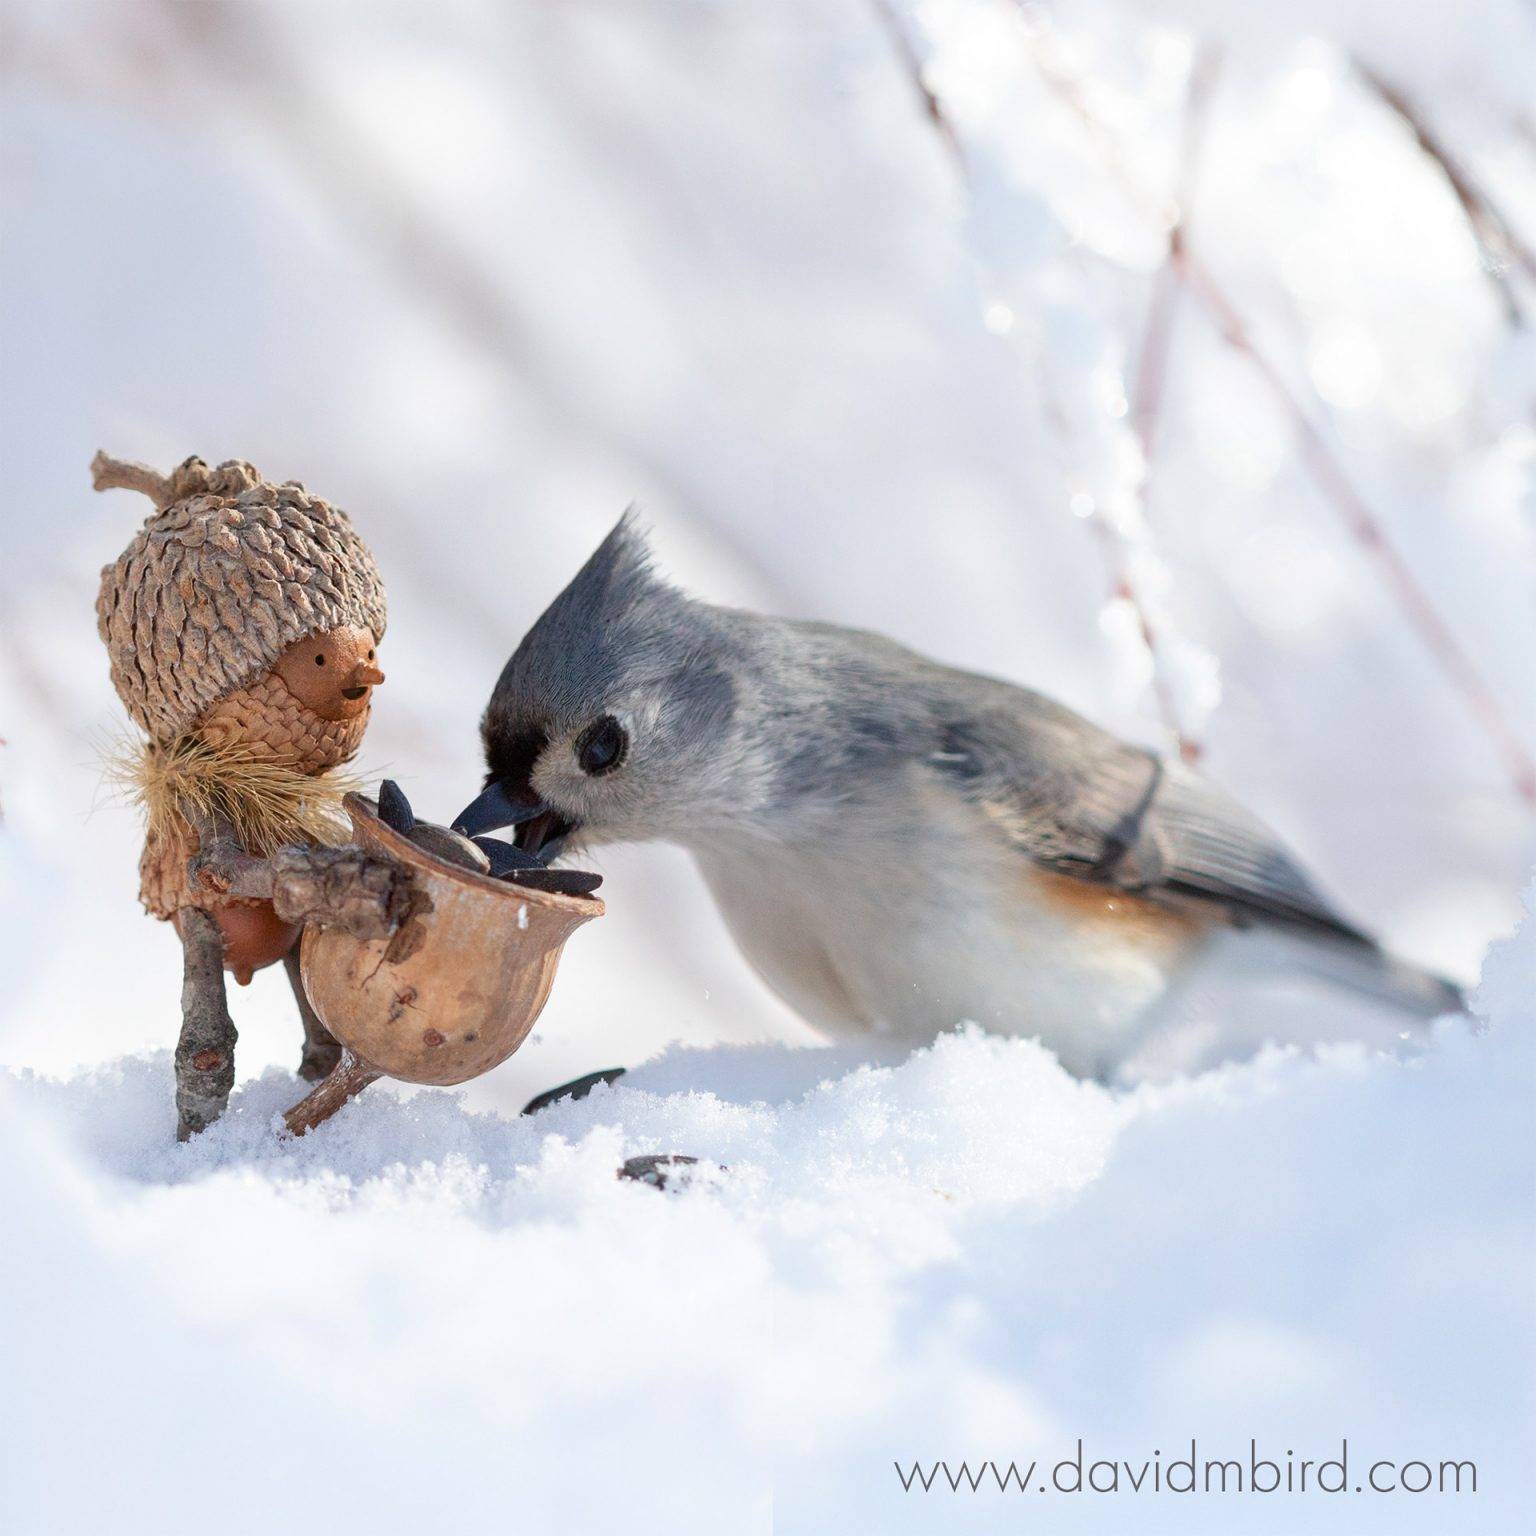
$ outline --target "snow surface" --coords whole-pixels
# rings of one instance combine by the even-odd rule
[[[450,1093],[400,1099],[375,1088],[301,1142],[273,1134],[292,1081],[277,1071],[241,1086],[229,1116],[186,1149],[168,1143],[166,1056],[134,1056],[67,1081],[16,1077],[4,1091],[4,1216],[4,1500],[16,1531],[189,1530],[199,1509],[221,1530],[423,1530],[817,1531],[908,1530],[1516,1531],[1531,1496],[1532,1089],[1536,1089],[1536,915],[1492,960],[1478,1001],[1492,1032],[1443,1023],[1429,1047],[1406,1062],[1341,1045],[1311,1059],[1284,1051],[1167,1087],[1117,1093],[1070,1078],[1040,1046],[961,1030],[895,1066],[851,1066],[834,1053],[763,1046],[668,1053],[621,1084],[523,1121],[469,1111]],[[1067,1457],[1083,1435],[1096,1455],[1137,1459],[1190,1435],[1221,1456],[1261,1445],[1324,1457],[1347,1435],[1356,1456],[1476,1460],[1477,1495],[1051,1498],[1047,1515],[1009,1495],[902,1494],[897,1459]],[[708,1171],[667,1195],[613,1177],[622,1157],[672,1149],[699,1155]]]
[[[609,916],[576,936],[538,1032],[510,1063],[456,1095],[376,1089],[305,1143],[274,1141],[271,1116],[293,1098],[297,1032],[280,973],[234,995],[241,1081],[230,1117],[194,1147],[169,1144],[178,952],[134,906],[138,826],[100,787],[100,746],[122,725],[91,616],[97,577],[141,515],[128,495],[92,496],[85,467],[97,447],[158,463],[239,455],[349,507],[381,560],[393,612],[363,771],[395,775],[425,814],[450,814],[479,784],[476,717],[510,647],[627,503],[643,503],[664,568],[705,596],[881,630],[945,660],[1032,683],[1135,739],[1167,744],[1135,616],[1112,589],[1123,567],[1162,638],[1167,686],[1212,775],[1283,830],[1339,902],[1404,953],[1467,977],[1517,917],[1536,833],[1497,755],[1311,474],[1273,389],[1186,292],[1177,305],[1158,429],[1144,449],[1137,375],[1173,199],[1186,196],[1193,247],[1479,670],[1526,751],[1536,742],[1536,323],[1513,326],[1447,183],[1358,74],[1364,61],[1409,95],[1530,248],[1536,237],[1536,16],[1523,0],[1246,5],[1227,0],[929,0],[892,9],[959,139],[964,176],[925,113],[876,6],[863,0],[680,0],[295,6],[5,0],[0,265],[0,975],[1,1095],[0,1524],[22,1531],[609,1530],[897,1529],[1511,1531],[1530,1509],[1533,934],[1501,951],[1484,987],[1485,1037],[1452,1023],[1405,1061],[1352,1043],[1270,1053],[1125,1094],[1073,1082],[1039,1049],[964,1033],[872,1066],[826,1049],[749,973],[685,858],[658,847],[605,852]],[[1132,1460],[1192,1433],[1221,1451],[1254,1435],[1326,1457],[1341,1433],[1369,1455],[1477,1458],[1476,1498],[1122,1501],[899,1494],[891,1458],[1055,1456],[1077,1438]],[[1264,1013],[1215,1015],[1203,1059],[1247,1055],[1263,1037],[1364,1036],[1365,1019],[1282,998]],[[672,1149],[729,1167],[673,1197],[613,1180],[623,1155]],[[639,1067],[625,1085],[520,1122],[532,1092],[618,1062]],[[1211,49],[1220,53],[1193,187],[1180,187],[1186,91]],[[1536,289],[1513,265],[1502,279],[1535,323]]]

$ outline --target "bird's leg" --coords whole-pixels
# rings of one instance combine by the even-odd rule
[[[326,1077],[336,1066],[340,1058],[341,1046],[317,1015],[308,998],[303,984],[299,952],[303,934],[284,958],[283,962],[301,1019],[304,1032],[304,1047],[298,1071],[299,1077],[308,1082],[317,1082]]]
[[[184,950],[184,975],[182,995],[182,1027],[175,1054],[177,1139],[184,1142],[222,1115],[234,1082],[234,1050],[237,1034],[226,1005],[223,938],[215,919],[203,909],[188,907],[179,910],[176,925]]]

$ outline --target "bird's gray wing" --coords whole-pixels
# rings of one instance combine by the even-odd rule
[[[930,766],[956,781],[964,793],[1022,853],[1047,870],[1189,909],[1198,908],[1238,926],[1267,923],[1367,945],[1372,943],[1318,892],[1274,832],[1219,790],[1187,769],[1109,735],[1069,710],[1038,696],[1012,689],[941,726]]]

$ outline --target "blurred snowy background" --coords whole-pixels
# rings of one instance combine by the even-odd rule
[[[1150,744],[1179,745],[1286,833],[1342,904],[1406,953],[1467,977],[1515,916],[1536,851],[1536,9],[1526,0],[1245,5],[1229,0],[807,0],[325,5],[7,1],[3,16],[0,599],[0,1062],[75,1083],[17,1078],[6,1113],[16,1306],[2,1498],[20,1530],[261,1529],[304,1496],[371,1530],[421,1528],[435,1482],[413,1470],[383,1499],[308,1486],[333,1453],[393,1473],[400,1428],[421,1414],[422,1455],[471,1459],[438,1490],[465,1531],[616,1509],[633,1530],[763,1529],[776,1456],[779,1530],[821,1530],[872,1506],[893,1455],[998,1454],[1103,1430],[1127,1456],[1162,1436],[1295,1432],[1311,1448],[1375,1429],[1389,1454],[1510,1455],[1529,1426],[1529,1049],[1449,1038],[1410,1068],[1354,1055],[1271,1059],[1137,1099],[1075,1087],[1031,1047],[961,1037],[885,1076],[783,1048],[812,1039],[740,961],[684,857],[656,847],[605,854],[609,917],[575,939],[534,1043],[461,1098],[365,1099],[349,1131],[280,1153],[264,1122],[290,1096],[298,1035],[280,973],[238,994],[240,1112],[190,1153],[165,1146],[178,947],[135,908],[138,825],[102,791],[98,748],[121,722],[91,612],[100,567],[126,544],[142,508],[88,489],[95,448],[156,463],[241,456],[346,506],[380,558],[392,611],[365,772],[391,772],[425,814],[449,815],[478,784],[477,714],[511,646],[628,502],[643,504],[665,569],[704,596],[879,629],[948,661],[1025,681]],[[1514,1466],[1477,1505],[1288,1510],[1049,1508],[1055,1529],[1290,1529],[1509,1530]],[[732,1165],[735,1188],[662,1201],[609,1183],[613,1156],[677,1142]],[[658,1056],[641,1079],[537,1130],[488,1117],[579,1071]],[[94,1391],[93,1456],[115,1443],[99,1501],[73,1477],[49,1420]],[[882,1529],[1017,1520],[1004,1503],[884,1506]],[[183,1391],[223,1456],[190,1477],[166,1458],[189,1429]],[[154,1347],[118,1358],[110,1341],[131,1322]],[[1154,1264],[1153,1300],[1115,1273]],[[198,1523],[162,1487],[224,1511]]]

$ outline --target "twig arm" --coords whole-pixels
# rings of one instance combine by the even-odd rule
[[[385,939],[393,936],[416,908],[416,896],[410,871],[399,863],[352,848],[309,847],[280,849],[267,863],[271,875],[271,893],[275,912],[285,921],[318,923],[338,927],[360,939]]]
[[[188,818],[198,835],[198,852],[188,861],[188,878],[193,889],[250,899],[272,899],[274,878],[270,861],[252,856],[243,849],[225,822],[219,818],[189,813]]]
[[[410,916],[416,901],[410,870],[392,860],[367,853],[356,847],[297,846],[280,849],[267,859],[253,857],[240,846],[227,822],[217,817],[190,811],[187,815],[199,837],[199,850],[188,863],[188,878],[194,889],[249,899],[270,900],[278,917],[289,922],[315,922],[339,927],[361,939],[390,938]]]

